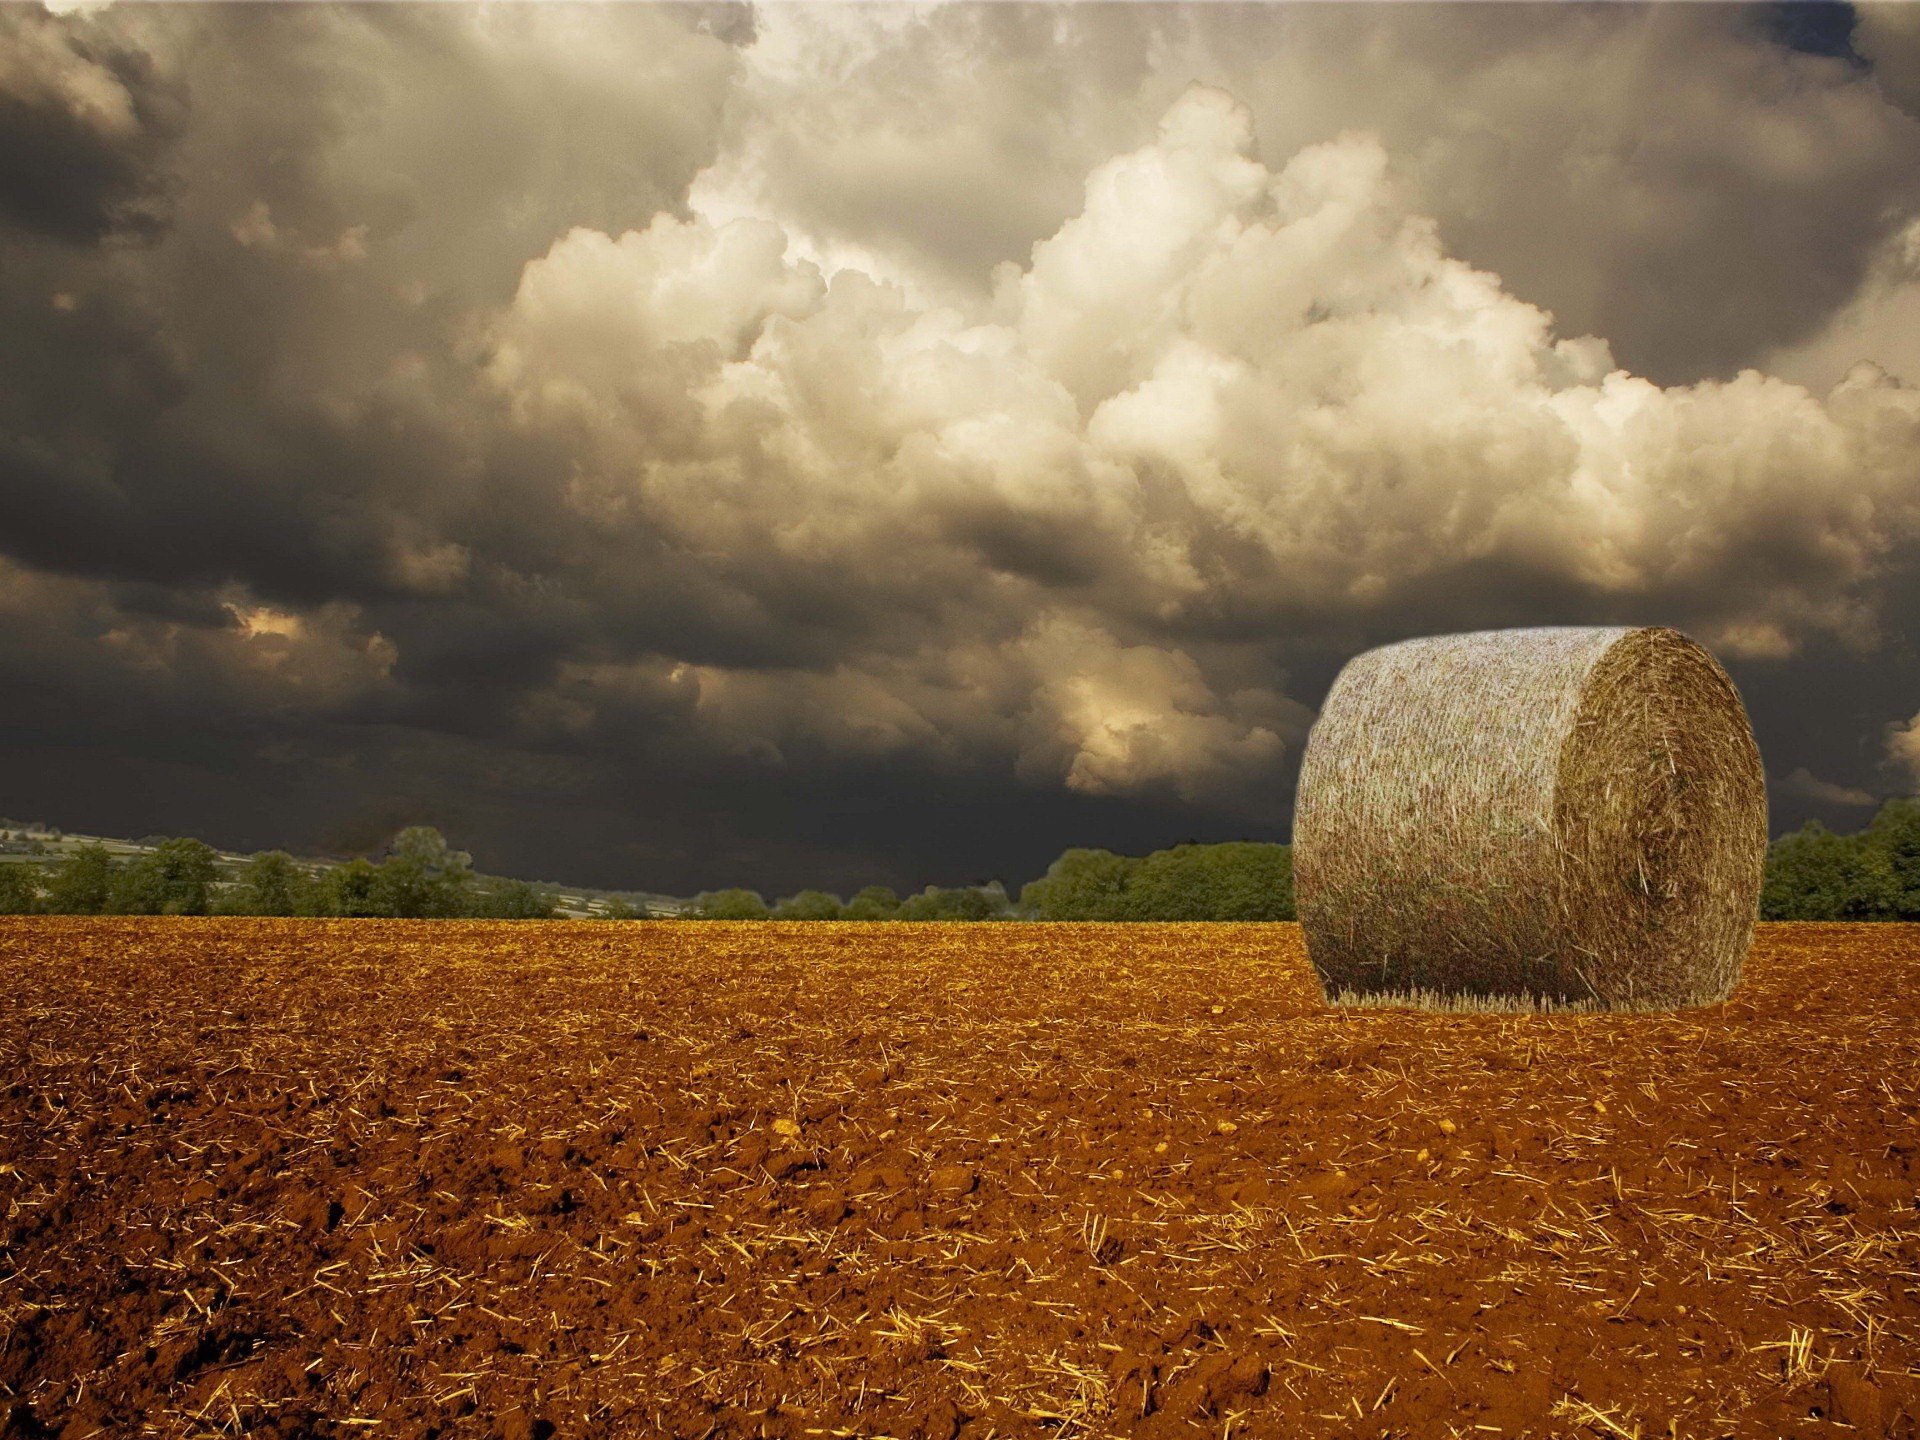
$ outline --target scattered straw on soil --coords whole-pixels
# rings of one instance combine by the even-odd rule
[[[1682,1014],[1518,1016],[1325,1009],[1294,926],[645,925],[24,920],[0,924],[0,1429],[11,1435],[739,1437],[1446,1436],[1849,1437],[1910,1434],[1920,1350],[1920,934],[1908,927],[1765,926],[1736,998]]]

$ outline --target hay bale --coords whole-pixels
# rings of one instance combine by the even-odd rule
[[[1752,936],[1767,840],[1764,776],[1746,715],[1732,681],[1704,649],[1672,629],[1543,628],[1436,636],[1383,647],[1357,656],[1339,676],[1307,743],[1296,806],[1294,852],[1298,910],[1311,958],[1329,997],[1345,992],[1515,996],[1629,1009],[1711,1003],[1732,991]]]

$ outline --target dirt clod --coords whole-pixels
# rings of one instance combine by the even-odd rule
[[[1841,1363],[1830,1367],[1826,1379],[1832,1418],[1875,1437],[1883,1435],[1887,1418],[1885,1398],[1881,1389],[1857,1366]]]
[[[977,1177],[971,1169],[962,1165],[946,1165],[937,1167],[930,1172],[928,1179],[929,1187],[935,1194],[952,1197],[964,1196],[972,1192],[977,1183]]]

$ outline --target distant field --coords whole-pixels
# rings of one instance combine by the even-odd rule
[[[1294,926],[582,924],[30,919],[0,922],[0,1434],[354,1436],[1479,1436],[1843,1436],[1912,1434],[1920,1389],[1920,927],[1767,925],[1734,1001],[1677,1017],[1440,1015],[1323,1009]]]

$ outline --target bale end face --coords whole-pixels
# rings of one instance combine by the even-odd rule
[[[1758,752],[1733,683],[1705,650],[1671,629],[1530,629],[1427,638],[1365,653],[1343,670],[1311,735],[1302,771],[1295,829],[1296,890],[1310,955],[1327,993],[1503,996],[1634,1009],[1715,1002],[1732,990],[1752,934],[1766,844],[1766,800]]]

